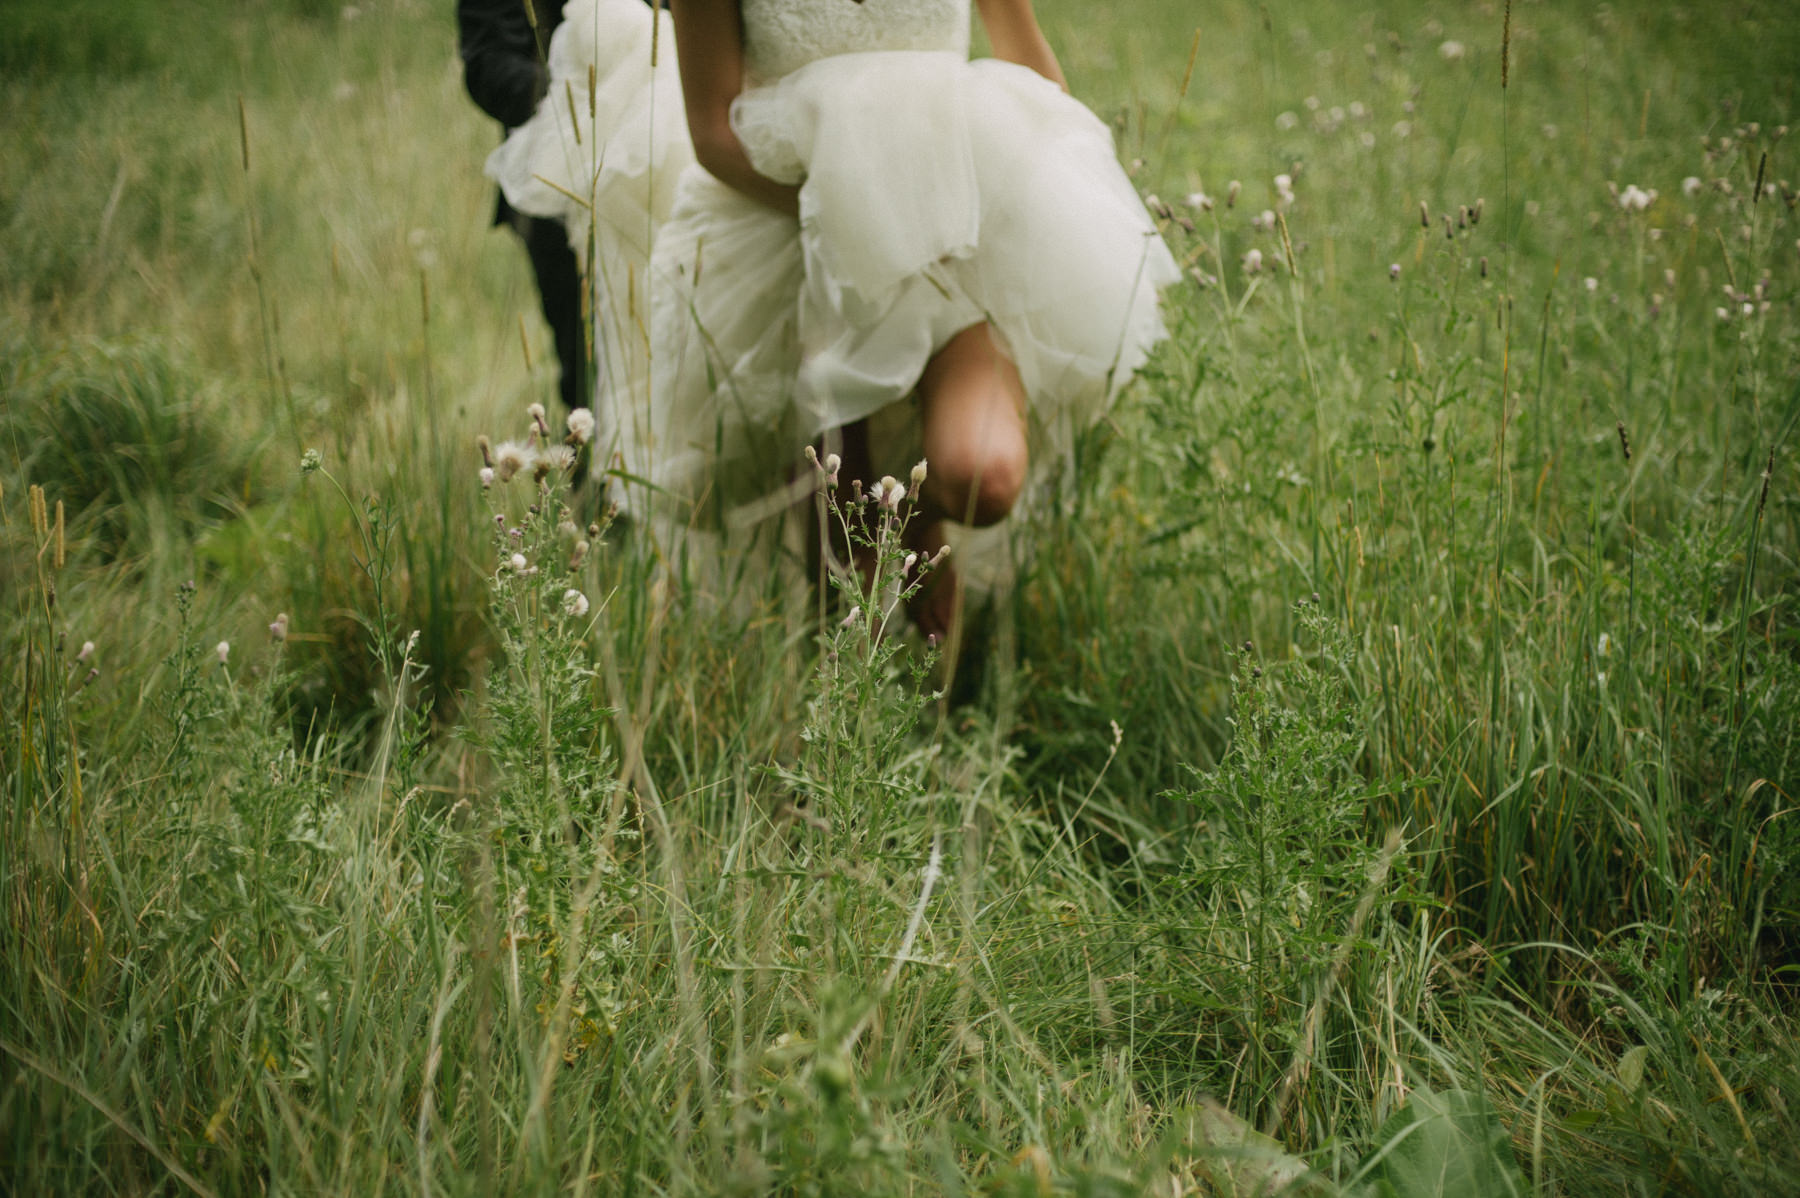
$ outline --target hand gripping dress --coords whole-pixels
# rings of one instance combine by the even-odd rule
[[[1027,393],[1033,481],[1042,483],[1082,430],[1097,422],[1164,332],[1156,295],[1180,273],[1117,161],[1107,126],[1051,82],[1021,65],[969,58],[970,0],[741,0],[747,84],[730,111],[733,128],[759,172],[800,187],[798,222],[738,193],[695,165],[683,115],[670,19],[636,0],[572,0],[550,48],[551,88],[536,116],[496,151],[488,167],[517,209],[563,219],[596,279],[596,333],[603,370],[595,411],[615,465],[665,516],[693,526],[749,524],[788,505],[806,446],[826,431],[868,417],[878,470],[903,477],[918,453],[915,387],[930,357],[965,327],[988,320],[1018,367]]]

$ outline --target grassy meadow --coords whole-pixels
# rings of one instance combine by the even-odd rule
[[[23,1194],[1171,1195],[1800,1195],[1800,73],[1800,18],[1788,4],[1037,1],[1075,92],[1104,118],[1189,278],[1165,297],[1170,339],[1020,534],[1032,549],[947,695],[919,644],[867,635],[883,611],[850,595],[822,622],[788,560],[757,550],[704,570],[632,531],[567,529],[557,482],[480,487],[476,436],[522,436],[529,402],[555,403],[551,352],[522,250],[491,218],[481,164],[498,133],[464,96],[448,0],[8,1],[0,26],[0,982],[0,1191]]]

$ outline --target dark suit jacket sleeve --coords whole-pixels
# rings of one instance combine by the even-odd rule
[[[547,82],[542,53],[523,5],[533,0],[458,0],[459,46],[467,89],[478,106],[508,128],[524,123],[531,116]],[[535,5],[540,13],[550,5],[540,0]],[[548,31],[540,14],[540,28],[547,41]]]

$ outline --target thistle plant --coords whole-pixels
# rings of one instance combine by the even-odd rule
[[[568,1020],[551,1034],[569,1036],[569,1052],[599,1036],[621,1005],[613,984],[626,949],[635,886],[618,867],[621,842],[633,840],[608,729],[611,712],[587,642],[607,615],[607,604],[590,599],[587,566],[611,516],[578,528],[569,505],[568,477],[591,421],[571,420],[568,444],[546,444],[550,429],[541,406],[533,404],[527,436],[492,451],[483,437],[483,482],[488,486],[489,614],[503,656],[461,734],[486,760],[488,783],[455,814],[495,893],[498,942],[521,955],[541,987],[541,1011]]]

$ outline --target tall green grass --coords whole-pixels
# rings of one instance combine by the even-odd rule
[[[1030,522],[1031,552],[950,705],[910,649],[819,614],[778,554],[759,548],[720,572],[685,571],[638,537],[587,531],[596,514],[524,479],[482,491],[473,438],[524,428],[524,404],[551,391],[522,254],[488,224],[479,164],[494,135],[460,93],[448,17],[399,4],[219,6],[194,1],[190,22],[15,6],[0,18],[7,127],[0,252],[0,727],[4,1178],[18,1192],[1248,1193],[1775,1193],[1800,1191],[1789,1097],[1800,1085],[1790,990],[1800,938],[1793,428],[1800,411],[1794,60],[1800,25],[1778,5],[1747,5],[1732,26],[1696,9],[1229,7],[1040,5],[1076,91],[1107,119],[1190,278],[1167,297],[1171,341],[1083,453],[1080,479]]]

